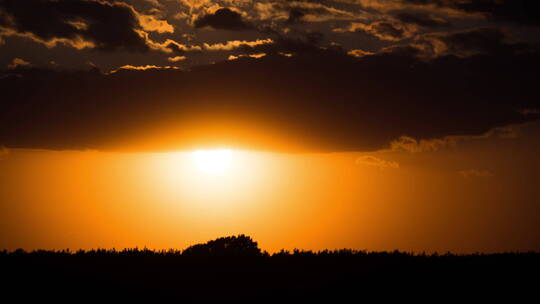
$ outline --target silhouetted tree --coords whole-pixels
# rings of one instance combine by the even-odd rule
[[[248,236],[242,234],[237,236],[222,237],[208,242],[204,244],[198,244],[191,246],[184,250],[182,254],[188,256],[202,257],[209,256],[228,256],[233,257],[260,256],[262,251],[258,248],[258,244]]]

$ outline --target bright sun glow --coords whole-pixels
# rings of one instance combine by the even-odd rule
[[[230,167],[232,160],[232,151],[228,149],[220,149],[218,150],[198,150],[193,152],[193,158],[196,165],[202,172],[210,174],[219,174],[223,173]]]

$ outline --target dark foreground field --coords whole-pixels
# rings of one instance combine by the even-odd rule
[[[315,252],[304,251],[284,252],[269,255],[259,250],[249,237],[239,236],[218,239],[204,244],[193,246],[183,251],[155,251],[135,249],[119,251],[103,250],[70,252],[66,251],[0,252],[0,266],[3,282],[0,286],[3,298],[14,296],[18,302],[28,299],[51,300],[65,300],[76,302],[92,300],[107,301],[147,300],[153,302],[165,299],[177,302],[224,302],[237,301],[282,303],[321,300],[328,302],[352,303],[365,302],[376,297],[377,302],[392,299],[444,302],[450,300],[460,302],[481,301],[499,299],[515,303],[537,301],[540,293],[540,253],[515,253],[458,255],[446,254],[422,255],[399,252],[370,252],[346,250]]]

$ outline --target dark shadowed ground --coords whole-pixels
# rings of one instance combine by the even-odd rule
[[[357,303],[375,299],[382,302],[395,299],[399,301],[464,302],[503,299],[516,303],[537,297],[540,253],[512,253],[461,255],[445,254],[412,254],[400,252],[372,252],[345,250],[315,252],[307,251],[280,252],[270,255],[258,249],[257,244],[248,237],[242,236],[222,238],[203,244],[193,246],[183,251],[156,251],[133,249],[120,251],[100,250],[70,252],[64,251],[0,252],[0,267],[4,283],[2,283],[3,297],[14,296],[20,301],[32,299],[78,302],[91,300],[102,301],[118,300],[122,302],[130,300],[156,302],[163,300],[178,302],[271,302],[275,303],[316,301]]]

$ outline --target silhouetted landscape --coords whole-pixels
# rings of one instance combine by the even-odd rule
[[[146,299],[154,301],[164,298],[202,302],[214,300],[241,300],[286,302],[291,300],[328,299],[339,300],[350,299],[356,303],[374,295],[381,300],[395,298],[461,300],[465,297],[482,299],[510,296],[516,299],[534,294],[537,287],[537,275],[540,268],[540,254],[535,252],[522,253],[470,254],[465,255],[412,253],[396,251],[371,252],[345,249],[314,252],[301,250],[285,251],[269,254],[258,247],[257,243],[246,235],[221,238],[180,250],[170,250],[156,251],[138,248],[118,250],[41,251],[27,252],[21,249],[9,252],[5,250],[1,252],[1,266],[3,278],[9,278],[3,285],[4,290],[21,298],[38,296],[42,299]]]

